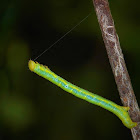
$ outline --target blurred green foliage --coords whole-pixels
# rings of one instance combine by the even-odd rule
[[[106,53],[101,34],[93,6],[92,1],[68,0],[43,0],[39,1],[17,0],[4,0],[0,2],[0,76],[0,133],[0,139],[4,140],[21,139],[26,140],[30,139],[39,140],[83,140],[92,139],[96,140],[103,139],[113,140],[124,139],[132,139],[130,131],[122,125],[119,119],[109,112],[99,107],[95,106],[66,93],[54,85],[29,71],[28,66],[28,60],[35,58],[57,40],[73,27],[86,16],[91,12],[93,13],[82,23],[75,29],[43,55],[37,59],[38,62],[48,66],[59,75],[71,82],[79,86],[109,99],[119,104],[121,104],[115,83]],[[118,33],[125,58],[138,102],[140,97],[138,91],[140,75],[139,71],[140,47],[139,35],[140,31],[140,9],[139,7],[140,1],[136,0],[132,1],[124,0],[109,0],[111,9],[115,22],[116,28]]]

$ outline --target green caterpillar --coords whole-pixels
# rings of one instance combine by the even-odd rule
[[[99,106],[107,110],[108,110],[113,113],[117,116],[119,117],[122,122],[126,127],[131,129],[132,128],[136,126],[137,124],[136,122],[132,122],[132,121],[128,113],[129,107],[126,107],[120,106],[111,101],[104,98],[98,95],[92,93],[88,91],[76,86],[65,80],[59,76],[57,75],[53,72],[46,66],[41,65],[38,63],[31,60],[30,59],[28,65],[30,70],[42,77],[43,77],[51,82],[55,84],[64,90],[78,97],[91,103]]]

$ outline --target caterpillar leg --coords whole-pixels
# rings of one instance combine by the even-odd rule
[[[127,111],[131,108],[123,106],[123,108],[126,112]]]

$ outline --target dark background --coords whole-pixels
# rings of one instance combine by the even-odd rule
[[[67,93],[48,81],[29,71],[28,66],[29,59],[34,59],[90,13],[93,13],[75,29],[64,38],[36,60],[40,63],[48,66],[53,71],[67,80],[83,88],[100,95],[117,103],[118,104],[122,105],[119,96],[107,56],[99,27],[93,6],[92,0],[42,0],[38,1],[32,0],[1,0],[0,3],[0,140],[98,140],[103,139],[112,140],[124,139],[131,140],[132,138],[130,130],[126,128],[116,116],[109,112],[99,107],[77,98]],[[138,102],[140,101],[139,89],[139,84],[140,74],[139,70],[140,50],[140,7],[139,9],[140,1],[138,0],[109,0],[112,13],[120,40],[122,48]]]

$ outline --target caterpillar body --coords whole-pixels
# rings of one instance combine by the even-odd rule
[[[131,129],[132,128],[136,126],[137,124],[136,122],[132,122],[132,121],[128,113],[129,107],[120,106],[113,102],[98,95],[92,93],[77,86],[72,84],[64,79],[57,75],[53,72],[46,66],[41,65],[38,63],[31,60],[30,59],[28,65],[30,70],[42,77],[57,85],[57,86],[70,93],[78,97],[91,103],[99,106],[107,110],[108,110],[116,115],[122,122],[126,127]]]

